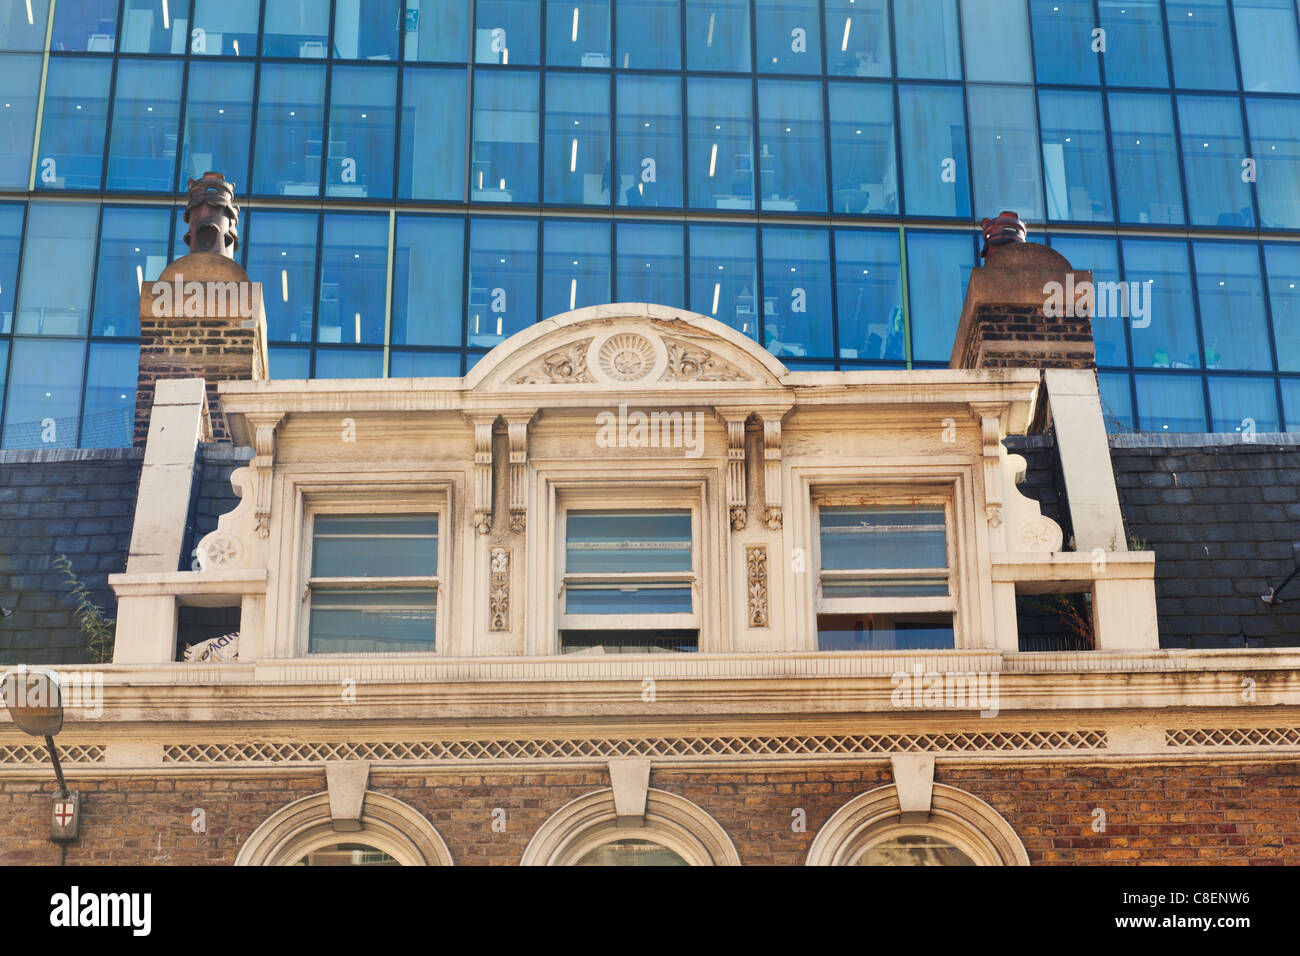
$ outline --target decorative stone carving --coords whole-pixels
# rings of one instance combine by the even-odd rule
[[[206,543],[205,556],[205,570],[212,568],[222,568],[237,565],[242,555],[243,547],[238,539],[229,534],[217,533],[205,539]]]
[[[1049,519],[1040,516],[1025,522],[1021,525],[1017,537],[1024,551],[1054,550],[1051,546],[1054,536],[1058,544],[1061,534],[1060,529]]]
[[[275,429],[283,418],[283,413],[256,414],[248,413],[245,418],[252,431],[255,456],[252,460],[251,465],[255,479],[255,508],[254,512],[256,532],[263,539],[268,537],[271,512],[271,491],[274,457]]]
[[[765,627],[769,626],[768,601],[768,578],[767,549],[762,546],[746,546],[746,557],[748,600],[748,627]]]
[[[1002,524],[1002,505],[999,503],[988,503],[985,508],[987,521],[992,528],[999,528]]]
[[[551,351],[530,363],[508,380],[511,385],[602,383],[621,384],[691,381],[709,382],[730,381],[751,381],[752,377],[714,354],[706,345],[649,331],[631,331],[614,329],[599,335],[574,341]]]
[[[727,495],[731,527],[734,532],[744,530],[747,522],[747,499],[745,457],[745,433],[746,415],[736,416],[722,416],[727,430],[728,448],[727,483]]]
[[[1039,503],[1021,494],[1017,486],[1018,477],[1025,473],[1025,461],[1022,456],[1009,454],[1002,443],[1001,417],[1007,406],[1003,403],[972,404],[972,413],[979,424],[983,454],[984,511],[990,530],[990,549],[993,553],[1016,552],[1052,552],[1060,550],[1062,543],[1062,530],[1054,521],[1042,515]]]
[[[517,533],[524,533],[526,525],[527,494],[527,431],[529,418],[520,420],[508,420],[509,457],[510,531]]]
[[[601,371],[612,380],[623,382],[633,382],[646,378],[654,367],[656,360],[655,349],[649,340],[637,333],[620,333],[606,339],[600,346],[597,360]]]
[[[474,482],[475,492],[473,518],[473,524],[479,534],[490,533],[493,513],[492,431],[494,423],[494,419],[480,419],[473,421],[475,432]]]
[[[265,566],[264,545],[256,530],[254,489],[260,481],[251,465],[235,469],[230,478],[231,486],[239,497],[239,503],[233,510],[219,517],[217,528],[202,538],[193,551],[193,569],[200,572],[214,569],[233,570]],[[254,550],[262,553],[254,556]]]
[[[568,344],[545,355],[527,366],[509,380],[509,384],[569,384],[592,383],[596,381],[588,367],[588,350],[595,338],[589,337]]]
[[[763,417],[765,523],[768,529],[773,531],[780,530],[783,523],[781,485],[781,419]]]
[[[494,631],[508,631],[510,627],[510,574],[511,550],[506,548],[493,548],[490,553],[489,614],[489,630]]]
[[[663,341],[667,351],[668,363],[660,381],[736,381],[749,380],[749,376],[712,354],[707,348],[664,336]]]

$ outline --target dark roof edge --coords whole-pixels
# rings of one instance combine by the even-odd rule
[[[198,450],[198,457],[205,462],[218,462],[225,461],[242,462],[251,460],[255,454],[254,449],[248,446],[236,446],[225,443],[200,443]]]

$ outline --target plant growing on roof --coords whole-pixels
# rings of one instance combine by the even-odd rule
[[[76,618],[78,626],[86,640],[85,652],[92,663],[108,663],[112,661],[116,619],[108,618],[103,608],[94,602],[90,592],[76,574],[68,557],[60,553],[54,562],[54,567],[67,579],[69,592],[76,601]]]

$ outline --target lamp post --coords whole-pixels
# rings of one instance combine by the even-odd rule
[[[79,833],[79,794],[68,789],[53,739],[62,729],[64,712],[59,683],[56,675],[47,671],[29,670],[21,666],[6,673],[3,678],[3,695],[9,712],[15,724],[27,734],[44,738],[59,785],[59,794],[55,796],[51,818],[51,839],[58,841],[77,840]]]

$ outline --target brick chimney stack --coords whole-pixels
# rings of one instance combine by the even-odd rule
[[[134,443],[140,446],[147,438],[156,380],[201,378],[206,382],[207,400],[204,441],[229,442],[231,437],[217,398],[216,386],[219,381],[267,379],[268,373],[267,338],[261,284],[252,282],[233,257],[239,246],[238,230],[239,207],[234,202],[234,187],[220,172],[206,172],[201,178],[189,180],[189,201],[183,217],[188,227],[184,239],[191,252],[166,266],[156,282],[142,285],[140,315],[141,336]]]

